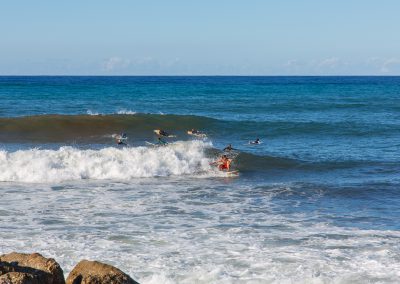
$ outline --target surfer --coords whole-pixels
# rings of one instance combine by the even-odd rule
[[[223,151],[229,151],[227,152],[234,150],[238,150],[234,148],[233,148],[231,144],[228,145],[228,146],[223,149]]]
[[[116,139],[116,143],[119,145],[128,145],[123,141],[127,140],[127,136],[126,133],[122,133],[122,134],[117,136]]]
[[[163,136],[168,137],[169,135],[166,131],[159,129],[161,130],[157,130],[157,132],[156,132],[159,136]]]
[[[197,137],[206,138],[207,136],[206,134],[194,128],[192,129],[187,131],[187,134]]]
[[[225,170],[229,171],[231,162],[232,160],[227,157],[227,155],[222,155],[218,160],[210,164],[211,165],[217,165],[219,170],[223,171],[224,170]]]
[[[227,155],[223,155],[216,163],[218,165],[218,169],[222,171],[224,170],[229,171],[230,169],[231,159],[228,158]]]
[[[258,137],[255,141],[251,141],[250,144],[260,144],[261,142],[259,138]]]

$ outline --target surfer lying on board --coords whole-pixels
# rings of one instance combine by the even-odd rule
[[[223,149],[223,151],[227,151],[238,150],[234,148],[233,148],[231,144],[228,145],[228,146]]]
[[[193,128],[193,129],[187,131],[187,134],[197,137],[206,138],[207,136],[206,134],[198,130]]]
[[[156,133],[159,134],[157,135],[168,137],[169,135],[167,132],[161,129],[159,129],[159,131],[158,129]]]

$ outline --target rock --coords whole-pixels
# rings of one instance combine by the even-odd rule
[[[0,257],[0,284],[6,283],[9,284],[15,284],[13,283],[23,284],[27,283],[32,284],[65,284],[65,281],[62,270],[57,262],[51,258],[46,258],[37,253],[29,254],[17,253],[13,252],[13,253],[2,255]]]
[[[39,284],[42,283],[38,281],[35,277],[30,274],[19,272],[10,272],[1,276],[0,277],[0,284]]]
[[[140,284],[135,281],[128,275],[123,272],[117,268],[110,265],[95,261],[82,260],[77,264],[68,276],[66,282],[68,284]]]

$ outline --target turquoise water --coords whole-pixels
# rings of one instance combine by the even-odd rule
[[[116,264],[133,275],[142,283],[255,283],[287,282],[318,283],[396,283],[400,276],[398,272],[400,200],[398,193],[400,181],[400,77],[0,77],[0,191],[3,197],[0,201],[0,251],[40,251],[53,257],[70,257],[62,264],[68,269],[81,258],[94,258]],[[232,166],[241,172],[237,177],[227,176],[209,165],[228,143],[237,149]],[[154,148],[145,143],[157,140],[152,130],[161,128],[176,135],[167,147]],[[128,133],[128,147],[117,146],[112,136],[122,132]],[[208,139],[195,139],[185,133],[193,127],[206,132]],[[248,144],[256,138],[261,138],[261,145]]]

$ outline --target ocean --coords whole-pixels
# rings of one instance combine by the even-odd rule
[[[0,253],[19,252],[39,252],[58,261],[67,275],[78,261],[84,258],[108,263],[116,266],[141,283],[400,283],[400,77],[79,77],[12,77],[0,77]],[[240,171],[238,175],[228,175],[211,164],[229,143],[235,148],[231,169]],[[164,148],[151,146],[157,139],[153,129],[162,129],[175,135]],[[117,145],[113,136],[124,132],[128,135],[127,146]],[[207,138],[197,138],[186,134],[192,127],[207,133]],[[258,145],[248,144],[257,138],[263,142]]]

